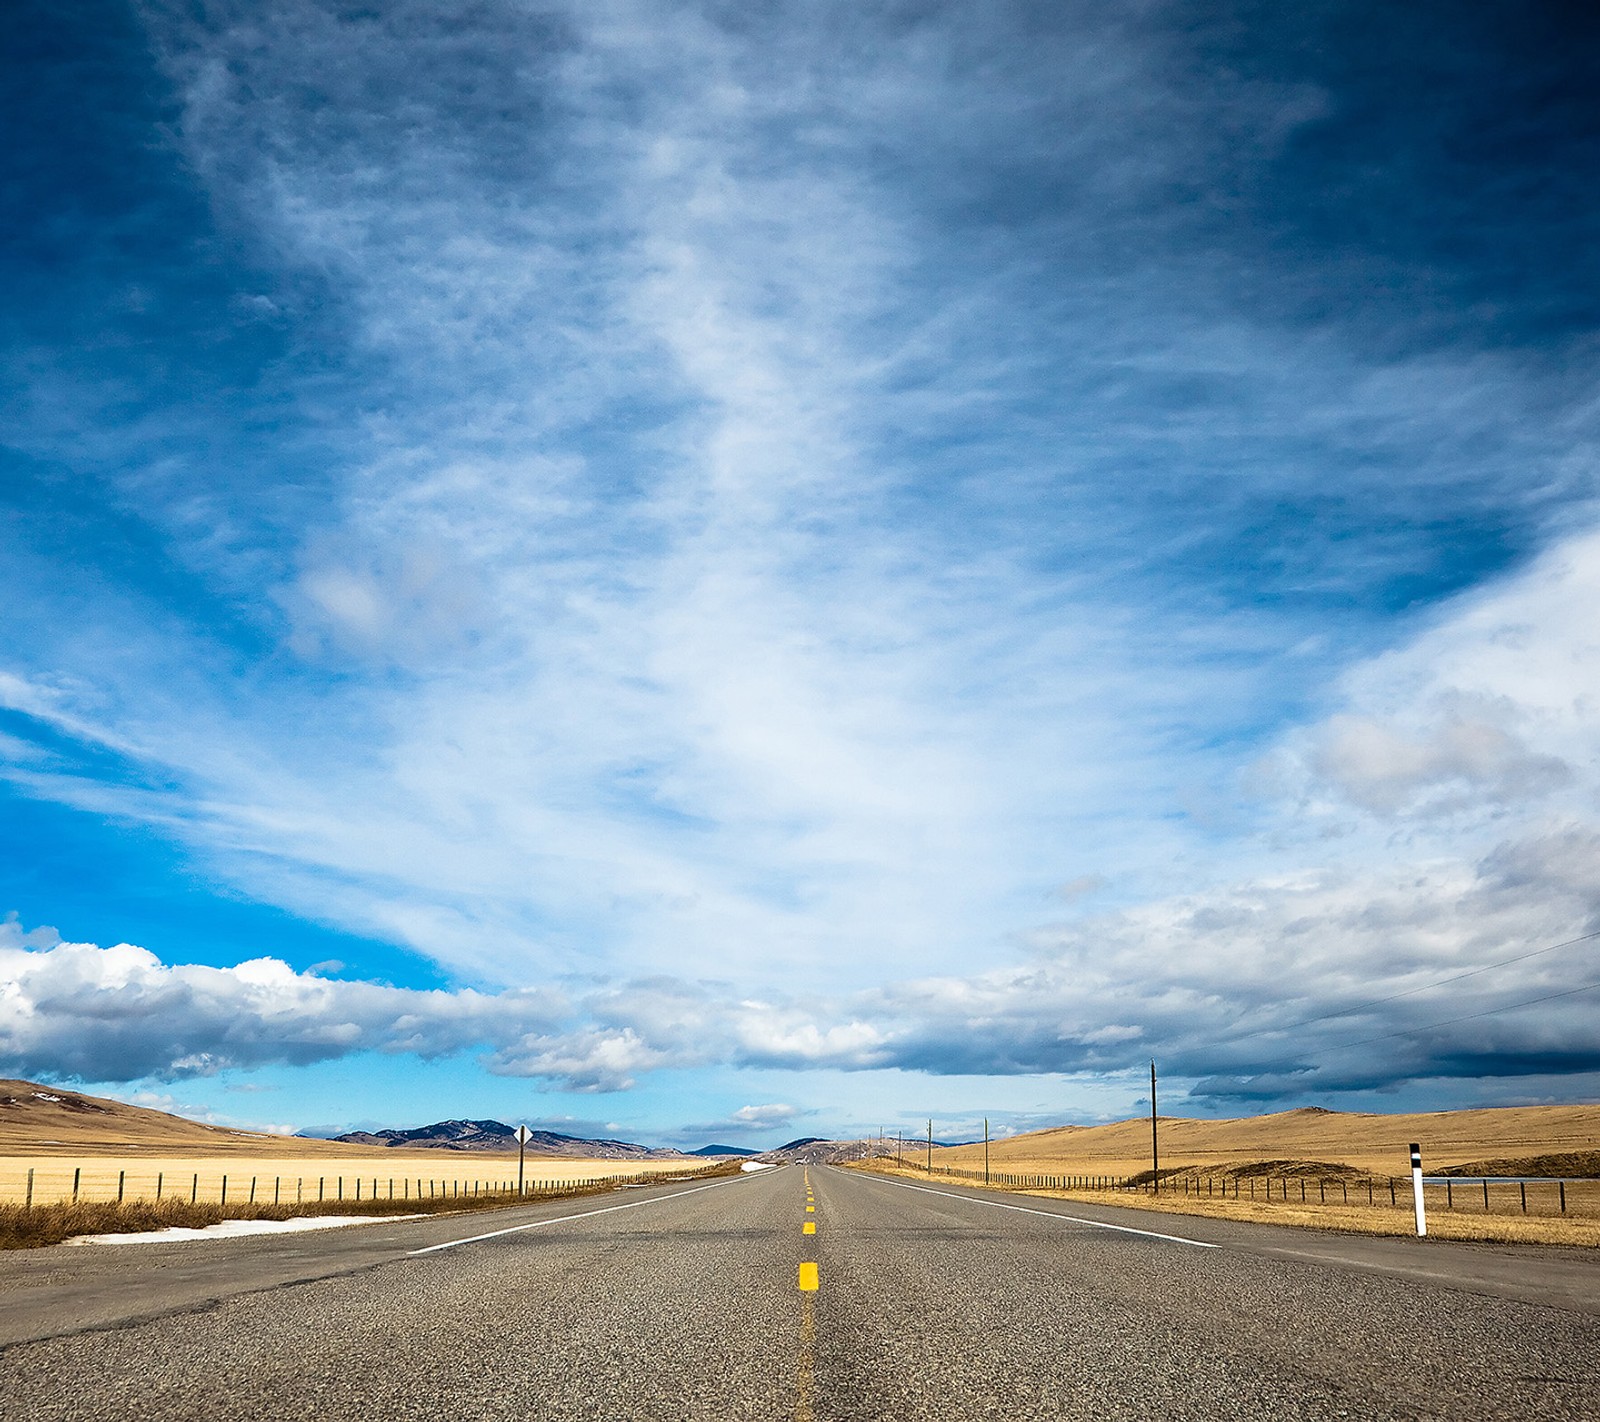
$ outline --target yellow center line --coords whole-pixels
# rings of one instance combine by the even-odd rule
[[[815,1422],[815,1347],[816,1329],[814,1296],[819,1288],[818,1264],[811,1260],[798,1262],[797,1285],[802,1297],[801,1331],[797,1375],[797,1395],[794,1416],[797,1422]],[[807,1168],[804,1173],[806,1215],[815,1214],[815,1196],[812,1190]],[[816,1235],[816,1223],[808,1219],[802,1223],[803,1234],[810,1237]]]

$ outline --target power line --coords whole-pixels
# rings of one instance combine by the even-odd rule
[[[1226,1045],[1249,1040],[1257,1036],[1290,1031],[1305,1026],[1355,1015],[1380,1006],[1572,946],[1600,938],[1600,930],[1485,965],[1407,990],[1336,1011],[1308,1017],[1287,1024],[1265,1027],[1231,1037]],[[1550,999],[1541,998],[1479,1015],[1490,1015],[1495,1012]],[[1573,991],[1589,991],[1588,987]],[[1552,996],[1570,995],[1560,992]],[[1369,1040],[1386,1040],[1382,1037]]]
[[[1417,1034],[1469,1021],[1477,1020],[1526,1007],[1600,989],[1600,981],[1568,989],[1454,1018],[1413,1028],[1402,1029],[1372,1037],[1319,1049],[1323,1052],[1339,1051]]]

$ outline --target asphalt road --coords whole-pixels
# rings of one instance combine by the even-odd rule
[[[1589,1253],[1327,1236],[946,1188],[918,1188],[831,1168],[790,1169],[480,1214],[230,1242],[65,1248],[0,1256],[0,1415],[11,1422],[39,1419],[583,1419],[1184,1418],[1600,1418],[1600,1259]]]

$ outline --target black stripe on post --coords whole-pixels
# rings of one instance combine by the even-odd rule
[[[1420,1169],[1421,1165],[1421,1159],[1420,1144],[1416,1143],[1411,1143],[1409,1147],[1411,1160],[1411,1165],[1413,1169]]]

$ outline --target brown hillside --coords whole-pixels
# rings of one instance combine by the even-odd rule
[[[1414,1114],[1341,1113],[1310,1108],[1262,1116],[1217,1121],[1160,1117],[1161,1167],[1230,1167],[1268,1160],[1298,1160],[1336,1163],[1381,1174],[1406,1174],[1409,1142],[1420,1142],[1429,1172],[1488,1159],[1506,1165],[1551,1155],[1577,1155],[1600,1151],[1600,1105],[1497,1108]],[[1132,1175],[1150,1166],[1150,1122],[1147,1116],[1095,1127],[1066,1127],[1028,1133],[991,1143],[992,1168],[1027,1173]],[[935,1149],[934,1163],[982,1169],[983,1145]]]
[[[0,1078],[0,1156],[46,1156],[169,1152],[188,1156],[281,1154],[289,1147],[296,1156],[335,1155],[345,1157],[367,1153],[364,1147],[210,1126],[167,1113],[37,1083]],[[382,1155],[389,1153],[379,1148],[371,1153]]]

